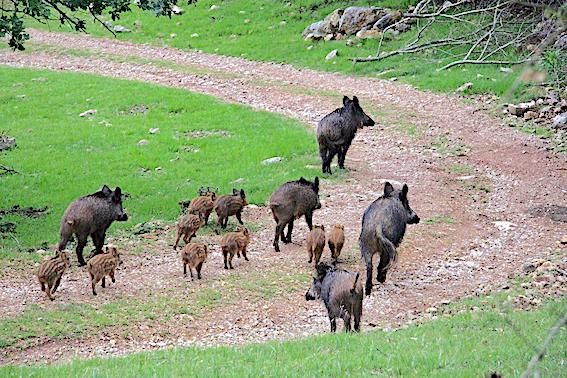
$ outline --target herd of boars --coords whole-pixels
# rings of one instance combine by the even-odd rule
[[[336,331],[336,318],[343,318],[345,331],[351,331],[351,319],[354,319],[354,329],[359,332],[364,293],[370,295],[372,288],[373,257],[378,254],[377,280],[380,284],[385,282],[387,273],[397,255],[396,249],[402,241],[408,224],[417,224],[420,219],[409,205],[407,184],[397,190],[387,181],[384,186],[382,195],[369,205],[363,215],[359,244],[362,259],[366,265],[366,280],[364,290],[359,272],[351,272],[337,267],[339,256],[345,242],[345,227],[341,224],[331,225],[328,237],[324,225],[313,225],[313,213],[322,207],[319,196],[320,182],[317,176],[312,182],[302,177],[297,180],[284,183],[275,190],[269,200],[269,207],[276,223],[273,245],[276,252],[280,252],[279,240],[285,244],[291,243],[294,220],[304,216],[309,230],[306,240],[309,262],[314,264],[315,272],[312,284],[305,296],[306,300],[322,299],[327,309],[332,331]],[[69,205],[62,218],[60,228],[60,239],[55,256],[41,263],[37,273],[41,288],[51,300],[61,281],[62,276],[70,264],[70,257],[65,248],[74,235],[76,239],[76,255],[79,266],[86,265],[90,276],[93,295],[97,295],[95,287],[101,281],[104,288],[106,275],[115,283],[115,270],[122,262],[118,249],[113,245],[104,246],[107,230],[114,221],[128,221],[128,216],[122,207],[122,191],[119,186],[112,190],[105,184],[100,191],[78,198]],[[200,280],[203,264],[208,261],[209,249],[206,243],[190,242],[201,227],[208,222],[213,210],[217,214],[218,224],[224,230],[227,226],[229,217],[234,215],[240,224],[235,231],[223,235],[220,244],[225,269],[233,269],[232,260],[235,255],[248,261],[247,250],[251,236],[249,229],[243,226],[242,211],[248,204],[244,190],[233,189],[232,194],[217,196],[218,189],[199,189],[199,196],[189,201],[180,202],[183,214],[177,223],[177,233],[174,248],[176,250],[182,237],[185,244],[179,253],[185,276],[188,266],[192,280],[194,270]],[[323,173],[331,174],[331,160],[338,154],[338,167],[344,169],[345,156],[359,128],[374,125],[374,121],[363,111],[356,95],[352,100],[345,96],[341,107],[324,117],[318,124],[317,134]],[[90,236],[95,248],[87,265],[82,253]],[[320,262],[326,243],[331,253],[332,264]]]

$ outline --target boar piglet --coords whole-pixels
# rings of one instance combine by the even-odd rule
[[[67,268],[68,269],[70,265],[70,259],[67,251],[63,250],[64,251],[57,251],[56,256],[42,262],[39,267],[37,274],[38,280],[41,286],[41,290],[45,292],[49,299],[53,301],[54,299],[53,295],[56,291],[60,284],[62,276]]]
[[[217,198],[214,204],[214,209],[218,217],[218,223],[223,229],[227,227],[229,217],[234,215],[237,219],[240,224],[243,225],[243,222],[241,218],[243,209],[248,204],[244,190],[242,188],[239,192],[237,189],[233,189],[233,195],[228,195],[222,196]]]

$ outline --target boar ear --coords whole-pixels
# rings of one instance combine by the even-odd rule
[[[120,187],[116,187],[112,195],[112,198],[114,202],[120,202],[121,200],[122,192]]]
[[[357,97],[358,96],[353,96],[353,102],[355,105],[359,105],[359,101]]]
[[[404,184],[402,190],[401,194],[403,198],[407,198],[408,188],[407,184]]]
[[[110,196],[112,194],[112,190],[106,185],[104,185],[101,190],[102,194],[104,194],[106,196]]]
[[[386,197],[390,196],[394,189],[391,183],[387,182],[386,181],[384,188],[384,196]]]
[[[238,190],[235,188],[233,188],[233,195],[237,195],[238,194]]]
[[[245,192],[242,188],[240,191],[240,197],[243,199],[247,198],[246,197]]]
[[[313,187],[314,191],[318,193],[319,189],[319,179],[317,175],[314,181]]]
[[[346,96],[344,96],[343,99],[343,105],[346,106],[351,100]]]
[[[325,231],[325,229],[324,225],[321,225],[322,232],[323,231]]]

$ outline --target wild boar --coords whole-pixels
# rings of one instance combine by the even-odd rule
[[[190,202],[187,212],[190,214],[199,214],[205,225],[208,224],[208,220],[211,213],[214,207],[214,203],[217,198],[214,191],[204,193]]]
[[[248,205],[248,204],[244,190],[242,189],[239,191],[233,188],[233,195],[228,195],[222,196],[217,199],[214,204],[214,209],[218,217],[218,223],[223,229],[227,227],[228,221],[229,216],[235,215],[239,223],[243,226],[243,222],[241,218],[243,208]]]
[[[365,210],[362,221],[362,228],[359,240],[361,254],[366,263],[367,274],[366,283],[366,295],[370,295],[372,288],[372,257],[377,253],[379,257],[379,264],[377,270],[377,281],[381,283],[385,282],[387,272],[397,256],[396,250],[404,236],[407,224],[417,224],[420,220],[419,216],[411,209],[407,196],[409,187],[404,183],[402,190],[395,190],[390,183],[386,182],[384,188],[384,194],[376,200]]]
[[[93,295],[97,295],[95,287],[98,282],[102,280],[102,287],[105,288],[105,277],[109,276],[114,284],[115,282],[115,271],[118,266],[122,264],[122,261],[118,249],[114,246],[107,246],[105,253],[99,254],[89,260],[87,266],[91,280],[92,291]]]
[[[183,236],[184,244],[188,244],[193,237],[196,236],[196,233],[204,223],[199,214],[193,214],[187,213],[181,217],[177,224],[177,235],[174,247],[174,250],[176,250],[181,236]]]
[[[362,314],[363,291],[361,282],[359,282],[359,273],[354,273],[323,263],[319,263],[316,268],[316,275],[313,279],[312,285],[305,295],[306,300],[322,299],[327,309],[332,333],[336,331],[336,318],[342,318],[344,322],[344,328],[346,332],[351,332],[351,319],[354,318],[354,331],[360,331],[360,322]]]
[[[311,182],[302,177],[299,180],[287,182],[279,187],[272,195],[270,199],[270,207],[273,216],[276,223],[275,234],[273,245],[276,252],[280,251],[278,240],[281,239],[286,244],[291,242],[294,219],[298,219],[305,214],[305,220],[310,231],[312,228],[312,219],[314,210],[322,208],[319,197],[319,177],[315,178],[314,182]],[[288,227],[287,236],[283,235],[286,224]]]
[[[314,225],[313,228],[308,235],[306,242],[309,259],[308,263],[312,263],[314,256],[316,266],[319,262],[325,246],[325,230],[323,225]]]
[[[331,252],[332,258],[335,264],[336,263],[344,245],[345,240],[344,229],[344,225],[340,224],[334,224],[331,229],[328,240],[328,245]]]
[[[208,249],[206,244],[202,243],[197,243],[193,242],[186,245],[184,247],[180,252],[180,256],[183,264],[184,275],[186,276],[187,267],[189,267],[191,278],[193,281],[193,269],[195,269],[197,273],[197,278],[201,280],[201,271],[203,264],[207,261],[208,253]]]
[[[95,253],[102,253],[102,249],[104,244],[107,230],[114,221],[128,221],[128,216],[124,211],[122,205],[122,192],[119,186],[113,191],[106,185],[99,191],[94,193],[80,198],[71,203],[65,212],[61,221],[60,234],[60,241],[58,245],[58,251],[63,250],[74,233],[77,238],[76,252],[79,266],[86,265],[83,255],[83,250],[87,242],[88,235],[90,235],[95,246]]]
[[[355,95],[351,101],[347,96],[343,96],[343,107],[337,109],[324,117],[319,121],[317,129],[317,137],[320,155],[322,162],[322,169],[323,173],[332,174],[331,169],[331,163],[335,155],[338,154],[338,164],[339,168],[344,169],[344,163],[347,152],[358,130],[366,126],[373,126],[375,123],[362,109],[356,96]]]
[[[231,232],[224,235],[221,240],[221,248],[224,260],[224,269],[234,269],[232,264],[232,260],[235,254],[240,258],[240,252],[246,261],[249,261],[246,254],[248,244],[250,243],[250,236],[249,231],[246,227],[242,227],[238,226],[235,232]],[[228,260],[228,266],[227,263],[227,258]]]
[[[45,292],[49,299],[53,301],[54,299],[53,295],[56,291],[60,284],[62,276],[66,270],[70,267],[70,261],[68,252],[64,250],[62,251],[57,251],[56,256],[42,262],[39,267],[37,274],[38,280],[41,286],[41,290]]]

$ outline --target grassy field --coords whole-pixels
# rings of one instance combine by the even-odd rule
[[[222,193],[230,192],[234,186],[246,189],[249,202],[262,204],[278,185],[290,179],[315,176],[320,171],[305,165],[318,166],[316,142],[311,131],[299,123],[273,114],[254,111],[246,107],[222,103],[211,97],[157,86],[79,74],[0,68],[0,113],[2,117],[1,131],[17,139],[17,148],[0,153],[0,163],[16,169],[18,174],[0,176],[0,209],[10,209],[14,206],[48,207],[47,215],[35,218],[12,215],[3,216],[0,223],[12,222],[16,224],[16,232],[5,234],[0,240],[0,256],[51,245],[58,240],[59,221],[67,205],[77,197],[99,190],[103,184],[121,187],[128,195],[124,205],[130,216],[130,222],[112,225],[111,231],[132,227],[137,223],[156,219],[172,221],[180,214],[178,201],[194,197],[201,185],[218,187]],[[279,164],[263,165],[261,160],[280,155],[284,160]],[[89,109],[97,109],[95,116],[81,118],[79,114]],[[159,132],[150,135],[149,128],[159,128]],[[147,140],[147,145],[138,145],[141,140]]]
[[[282,62],[315,69],[390,78],[396,77],[402,81],[423,89],[446,92],[452,92],[464,83],[472,81],[473,85],[466,93],[494,93],[498,95],[505,93],[519,73],[502,73],[497,66],[475,66],[457,67],[447,71],[437,72],[438,68],[451,61],[456,50],[437,52],[426,50],[419,54],[393,57],[382,62],[352,65],[350,58],[375,55],[378,44],[378,40],[355,40],[354,44],[348,46],[346,40],[322,42],[304,41],[301,34],[305,27],[311,23],[322,19],[336,8],[352,5],[366,5],[407,8],[407,4],[418,3],[413,0],[396,1],[386,0],[370,2],[303,0],[290,2],[278,0],[235,0],[229,1],[199,0],[196,5],[184,6],[185,14],[171,18],[156,18],[150,13],[137,10],[125,15],[116,23],[131,29],[131,33],[117,34],[119,39],[186,49],[195,49],[207,52],[242,57],[255,60]],[[415,27],[412,31],[388,38],[384,47],[386,51],[394,50],[415,36]],[[98,36],[111,37],[108,31],[98,25],[88,24],[88,32]],[[339,49],[339,55],[336,60],[326,61],[325,56],[333,49]],[[432,35],[436,36],[450,26],[440,24]],[[48,26],[53,30],[70,30],[65,26],[60,28],[56,21]],[[209,10],[212,4],[219,6],[217,10]]]
[[[0,368],[0,375],[7,377],[64,377],[85,376],[108,377],[115,376],[130,377],[203,376],[360,376],[469,377],[481,377],[494,371],[506,376],[519,376],[524,370],[534,352],[542,343],[547,333],[567,304],[566,300],[550,302],[534,311],[509,311],[502,313],[493,308],[495,302],[491,301],[484,305],[477,299],[471,302],[481,306],[455,315],[443,316],[437,319],[395,331],[382,331],[365,333],[360,335],[330,334],[295,341],[267,343],[236,348],[221,347],[209,349],[181,348],[149,353],[141,353],[121,358],[78,360],[62,365]],[[567,333],[563,329],[552,344],[546,357],[538,367],[542,377],[558,377],[564,375],[564,365],[567,354]]]

